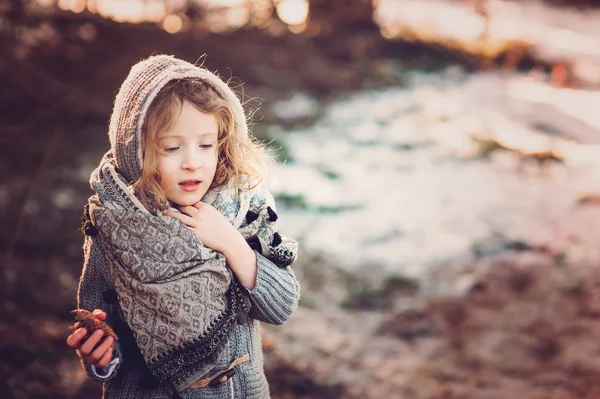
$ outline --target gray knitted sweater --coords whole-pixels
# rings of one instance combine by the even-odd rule
[[[85,240],[84,249],[85,260],[78,291],[78,307],[88,309],[103,309],[107,314],[107,320],[119,337],[118,345],[119,363],[105,378],[100,378],[89,365],[85,365],[88,374],[93,378],[104,383],[102,396],[106,399],[207,398],[269,398],[269,391],[263,368],[263,357],[259,321],[274,324],[282,324],[289,318],[297,305],[299,297],[299,286],[290,267],[279,267],[257,252],[258,269],[256,286],[250,293],[251,310],[246,321],[239,324],[230,336],[218,363],[204,378],[226,369],[234,360],[249,354],[249,361],[235,366],[233,376],[219,385],[203,388],[189,389],[176,393],[169,387],[160,384],[152,377],[138,347],[131,331],[124,320],[112,282],[108,263],[99,245],[92,245],[93,239],[88,235]],[[133,66],[117,95],[109,129],[109,137],[119,173],[131,183],[140,176],[142,163],[141,132],[145,114],[159,90],[172,80],[186,78],[202,79],[213,87],[222,98],[226,99],[234,117],[235,133],[243,137],[247,137],[246,117],[239,99],[221,79],[207,70],[169,56],[160,55],[151,57]],[[88,224],[84,229],[87,235],[94,227]]]
[[[232,361],[248,353],[251,360],[235,367],[236,373],[226,382],[218,386],[184,391],[178,396],[186,399],[233,398],[270,398],[269,390],[263,367],[263,357],[259,321],[280,325],[288,319],[296,307],[299,297],[299,285],[289,267],[281,269],[258,253],[258,272],[256,286],[250,295],[252,306],[247,323],[239,325],[231,336],[219,364],[215,367],[215,371],[226,369]],[[104,383],[103,399],[141,399],[178,398],[169,388],[158,385],[152,378],[128,328],[119,316],[118,303],[108,276],[108,264],[102,261],[87,262],[80,280],[78,296],[79,307],[89,309],[104,309],[107,313],[107,321],[115,330],[120,339],[120,361],[116,369],[106,379],[98,378],[89,365],[85,365],[87,373],[96,380]],[[104,259],[97,245],[97,254],[85,254],[92,259]]]

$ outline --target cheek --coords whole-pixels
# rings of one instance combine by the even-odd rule
[[[218,167],[218,159],[216,156],[212,158],[211,157],[210,164],[206,163],[206,173],[207,171],[210,176],[211,181],[215,177]]]
[[[167,159],[163,159],[157,164],[155,176],[156,180],[160,184],[167,184],[170,179],[170,175],[172,175],[173,168],[170,164]]]
[[[163,167],[161,163],[158,163],[155,169],[156,169],[156,172],[154,174],[156,181],[159,182],[163,179],[160,177],[164,174],[163,169]]]
[[[216,150],[210,154],[206,161],[206,164],[209,165],[214,168],[217,165],[218,161],[218,154]]]

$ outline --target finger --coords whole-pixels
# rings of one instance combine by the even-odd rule
[[[96,330],[81,346],[79,350],[85,356],[89,356],[89,355],[100,340],[104,334],[102,330]]]
[[[105,352],[111,348],[113,342],[113,338],[109,336],[105,338],[101,344],[95,349],[92,352],[88,357],[88,361],[90,364],[94,364],[104,357],[103,356],[107,353]]]
[[[185,206],[180,208],[181,211],[190,216],[193,217],[198,214],[198,208],[197,208],[193,206]]]
[[[192,206],[198,209],[201,209],[203,207],[207,205],[207,204],[201,201],[199,201]]]
[[[111,346],[104,354],[99,361],[95,364],[97,368],[98,367],[103,368],[107,366],[110,362],[112,360],[113,350],[113,346]]]
[[[189,227],[195,227],[194,219],[188,215],[175,212],[171,211],[172,210],[167,210],[165,213],[166,216],[170,216],[179,220],[184,224]]]
[[[81,339],[87,334],[87,330],[84,328],[80,328],[68,336],[66,342],[69,347],[76,349],[78,349],[81,343]]]
[[[95,316],[97,318],[101,320],[106,320],[106,314],[103,310],[99,309],[95,309],[93,312],[93,313]]]

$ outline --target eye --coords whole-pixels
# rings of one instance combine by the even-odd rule
[[[203,144],[199,146],[204,149],[208,149],[213,147],[213,144]]]
[[[180,148],[178,147],[165,147],[167,148],[163,148],[163,151],[167,153],[171,153],[174,152]]]

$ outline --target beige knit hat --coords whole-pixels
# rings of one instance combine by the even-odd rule
[[[128,76],[122,84],[116,97],[109,127],[109,137],[118,170],[129,182],[136,181],[141,176],[142,160],[141,135],[143,123],[147,110],[158,93],[169,81],[185,78],[198,78],[211,85],[220,96],[227,101],[233,115],[236,133],[243,137],[248,137],[248,130],[244,111],[239,99],[227,84],[218,76],[206,69],[168,55],[156,55],[141,61],[132,67]]]

